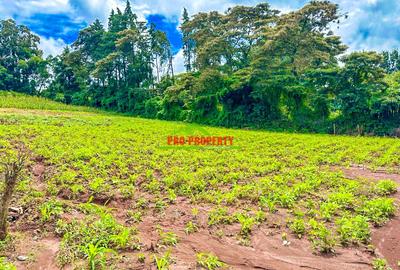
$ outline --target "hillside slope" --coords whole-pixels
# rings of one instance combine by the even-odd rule
[[[38,98],[1,94],[0,99],[0,141],[3,151],[22,143],[28,150],[30,157],[23,180],[19,184],[12,207],[24,209],[12,219],[12,239],[0,246],[0,254],[16,265],[18,269],[39,269],[45,265],[49,269],[92,267],[99,270],[104,263],[106,269],[163,269],[161,265],[170,265],[170,269],[194,269],[199,265],[212,270],[223,265],[236,269],[300,269],[306,267],[316,269],[370,269],[375,256],[371,254],[369,245],[372,237],[377,249],[377,256],[385,256],[394,268],[398,260],[399,236],[394,234],[400,223],[396,217],[397,183],[400,179],[400,141],[395,139],[276,133],[214,128],[175,122],[156,121],[109,114],[82,107],[72,107]],[[203,146],[171,144],[171,136],[193,137],[233,137],[233,145]],[[27,255],[28,259],[22,262],[17,260],[18,255]],[[334,252],[336,256],[325,256]]]

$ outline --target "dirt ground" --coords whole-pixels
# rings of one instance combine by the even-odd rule
[[[196,269],[195,258],[197,252],[212,252],[233,269],[245,270],[250,269],[290,270],[301,269],[342,270],[372,269],[371,264],[373,257],[370,251],[360,248],[337,248],[335,255],[325,256],[313,254],[310,242],[306,239],[298,239],[293,236],[288,236],[291,243],[288,247],[283,245],[281,235],[285,228],[278,225],[283,222],[285,217],[277,215],[273,217],[275,226],[263,225],[254,230],[248,246],[240,245],[236,236],[240,229],[238,224],[224,227],[224,235],[218,235],[218,228],[207,230],[207,217],[199,215],[198,219],[200,230],[195,233],[188,235],[183,232],[186,222],[191,219],[192,206],[187,198],[178,198],[176,204],[166,209],[165,215],[147,215],[138,226],[139,236],[144,245],[142,251],[146,256],[146,264],[140,264],[137,260],[137,255],[128,252],[122,255],[120,267],[124,269],[155,269],[154,266],[149,266],[152,259],[152,254],[159,238],[157,231],[158,223],[164,229],[176,232],[180,240],[176,247],[171,250],[176,263],[170,268],[178,270]],[[60,239],[50,233],[44,234],[35,227],[28,224],[21,228],[17,223],[11,227],[19,235],[12,258],[18,270],[57,270],[56,256],[60,245]],[[400,260],[400,218],[398,216],[383,227],[373,229],[372,240],[378,254],[386,258],[393,269],[399,269],[396,262]],[[350,168],[333,168],[337,170],[342,170],[348,178],[364,178],[373,180],[384,179],[392,179],[400,184],[400,175],[369,171],[362,168],[352,167]],[[129,209],[129,205],[114,199],[108,206],[114,209],[113,214],[119,221],[127,223],[126,213]],[[34,176],[33,181],[38,189],[44,188],[43,179],[46,169],[40,160],[31,169]],[[23,261],[16,260],[19,255],[27,256],[29,260]],[[208,210],[206,205],[195,205],[200,210]],[[400,203],[400,191],[395,197]]]

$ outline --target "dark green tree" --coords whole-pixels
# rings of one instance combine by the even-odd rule
[[[18,25],[13,20],[9,19],[0,21],[0,86],[5,90],[10,90],[32,94],[38,94],[42,91],[45,84],[46,83],[42,80],[48,77],[45,60],[42,57],[42,51],[38,49],[39,37],[33,34],[26,26]]]

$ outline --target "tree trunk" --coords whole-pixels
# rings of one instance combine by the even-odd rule
[[[24,164],[27,157],[26,153],[19,150],[17,160],[5,164],[5,184],[3,194],[0,203],[0,240],[4,240],[7,236],[7,225],[8,211],[14,190],[20,173],[24,167]]]
[[[8,211],[12,196],[16,185],[17,179],[17,172],[13,171],[15,172],[8,173],[6,174],[4,191],[3,195],[1,199],[0,212],[0,240],[5,240],[5,239],[7,235],[7,225]]]

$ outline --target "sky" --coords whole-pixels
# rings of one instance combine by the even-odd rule
[[[65,46],[72,43],[76,38],[80,29],[88,25],[98,18],[105,24],[112,8],[124,8],[126,0],[0,0],[0,19],[13,18],[17,23],[26,25],[41,38],[40,46],[46,55],[55,55],[61,52]],[[333,30],[342,37],[343,42],[349,46],[349,51],[362,50],[375,50],[379,51],[400,48],[400,0],[332,0],[332,2],[339,4],[340,12],[348,14],[348,19],[341,22],[340,27]],[[187,8],[190,14],[215,10],[222,12],[235,5],[254,5],[266,1],[258,0],[131,0],[132,8],[139,18],[155,24],[157,28],[166,32],[171,43],[175,56],[174,60],[175,70],[179,72],[183,71],[183,57],[181,47],[181,35],[179,31],[180,17],[183,7]],[[272,7],[285,12],[300,8],[310,0],[271,0],[267,1]]]

